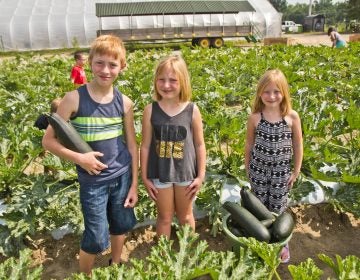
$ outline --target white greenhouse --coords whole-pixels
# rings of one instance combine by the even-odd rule
[[[248,25],[252,26],[251,32],[256,34],[260,38],[281,36],[281,16],[267,0],[241,0],[235,1],[216,0],[199,1],[179,0],[175,1],[157,0],[77,0],[0,0],[0,49],[5,51],[16,50],[31,50],[82,47],[88,47],[91,42],[101,30],[128,30],[153,29],[179,28],[210,27],[217,26],[225,37],[224,28],[230,26],[235,27]],[[117,14],[112,13],[112,10],[101,10],[95,8],[107,3],[127,3],[137,4],[135,13],[129,12],[128,7],[121,6]],[[157,3],[166,8],[166,12],[146,10],[150,3]],[[199,8],[201,3],[207,9]],[[209,31],[203,36],[209,36]],[[164,32],[163,38],[167,37]],[[183,8],[187,12],[182,12]]]

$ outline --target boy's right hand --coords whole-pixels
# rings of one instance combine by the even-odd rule
[[[99,152],[87,152],[89,153],[80,154],[79,159],[80,160],[76,163],[79,165],[91,175],[99,175],[103,169],[107,168],[108,166],[99,161],[98,158],[103,156],[103,154]]]

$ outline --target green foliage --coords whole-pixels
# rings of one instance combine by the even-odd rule
[[[127,279],[135,280],[139,279],[150,280],[175,279],[173,280],[197,279],[202,276],[220,280],[263,279],[270,279],[268,271],[258,259],[249,251],[242,250],[239,259],[235,259],[234,253],[230,252],[217,252],[208,250],[206,241],[202,240],[198,241],[199,235],[193,232],[188,225],[180,229],[177,233],[179,243],[175,245],[173,240],[168,240],[163,237],[160,238],[158,244],[153,246],[150,254],[145,260],[131,259],[131,266],[127,268],[114,266],[105,268],[94,269],[90,278],[82,274],[76,274],[67,279]]]
[[[204,184],[197,195],[197,199],[196,202],[197,206],[208,213],[209,221],[210,226],[211,224],[211,232],[212,236],[216,236],[219,231],[220,231],[222,227],[222,223],[221,218],[222,217],[221,208],[222,206],[220,201],[222,188],[223,186],[223,182],[222,178],[215,178],[209,177]]]
[[[347,10],[348,19],[351,20],[360,20],[360,16],[358,11],[360,10],[360,0],[348,0],[347,3],[348,3]]]
[[[340,182],[342,186],[335,196],[327,189],[327,195],[331,203],[342,211],[349,211],[359,216],[360,146],[359,122],[360,90],[358,59],[360,55],[360,44],[353,43],[341,51],[323,47],[285,46],[256,47],[251,48],[225,47],[221,49],[205,49],[182,46],[181,52],[189,68],[193,89],[192,99],[199,107],[203,116],[205,140],[207,151],[207,172],[247,182],[244,165],[244,149],[247,121],[258,78],[268,68],[280,68],[289,80],[293,107],[301,116],[304,135],[304,157],[301,180],[293,190],[293,196],[299,199],[313,189],[308,180]],[[32,52],[1,61],[0,84],[0,116],[3,127],[0,131],[0,197],[9,207],[4,217],[8,225],[0,233],[5,238],[10,234],[13,239],[8,244],[2,243],[2,251],[8,253],[22,244],[22,239],[36,230],[49,230],[69,221],[77,232],[81,229],[81,213],[76,191],[77,185],[58,188],[55,182],[75,180],[75,173],[73,164],[43,153],[41,145],[42,132],[33,127],[33,123],[40,113],[48,112],[50,101],[74,88],[68,78],[73,61],[71,56],[39,56]],[[160,58],[171,53],[171,48],[139,50],[128,53],[127,61],[128,67],[116,83],[122,92],[135,101],[135,122],[137,141],[141,144],[141,119],[144,106],[152,101],[153,72],[156,64]],[[214,235],[219,228],[219,201],[221,185],[221,181],[203,185],[198,202],[210,212]],[[147,196],[144,186],[139,185],[138,220],[156,216],[154,204]],[[43,175],[32,172],[34,161],[49,170]]]
[[[278,244],[269,244],[265,242],[260,242],[255,239],[256,238],[250,237],[252,238],[239,237],[239,238],[244,246],[245,246],[258,255],[264,262],[265,266],[269,268],[271,276],[274,275],[279,279],[281,279],[276,270],[280,263],[280,259],[279,256],[282,246]]]
[[[11,255],[17,252],[19,248],[24,248],[23,242],[26,237],[42,231],[50,231],[65,224],[69,224],[76,233],[82,231],[82,217],[79,204],[77,183],[70,184],[59,182],[46,182],[46,176],[37,176],[34,178],[28,178],[28,180],[13,186],[13,192],[10,203],[2,215],[2,219],[6,220],[6,225],[0,227],[0,235],[5,236],[0,241],[0,252],[4,255]]]
[[[356,280],[360,278],[360,260],[357,256],[351,255],[348,256],[343,259],[338,255],[336,255],[336,262],[333,261],[330,257],[323,254],[319,254],[318,257],[325,263],[330,267],[331,267],[336,276],[336,279],[343,280]]]
[[[347,184],[338,190],[335,196],[330,196],[330,202],[338,209],[342,212],[350,212],[354,214],[356,218],[360,218],[360,185],[358,184]]]
[[[352,1],[341,1],[341,2],[329,0],[323,0],[319,1],[313,1],[313,5],[311,9],[311,15],[321,14],[325,15],[326,19],[326,23],[329,25],[337,25],[342,23],[346,20],[350,19],[354,19],[353,15],[355,10],[354,9],[356,5],[353,4]],[[293,5],[288,5],[284,8],[280,9],[283,14],[283,20],[290,20],[294,21],[298,23],[304,23],[304,19],[309,13],[309,3],[303,4],[297,3]]]
[[[301,262],[298,266],[293,265],[289,265],[288,268],[292,277],[293,280],[316,280],[320,279],[320,278],[323,273],[315,264],[315,263],[312,259],[308,258],[305,262]]]
[[[286,10],[287,2],[286,0],[269,0],[269,1],[278,12],[282,12]]]
[[[138,193],[138,202],[136,207],[135,208],[135,212],[138,222],[142,222],[148,219],[155,219],[157,214],[156,210],[156,206],[154,201],[148,197],[146,189],[141,180],[139,180]]]
[[[34,280],[41,279],[42,266],[33,266],[31,263],[32,259],[31,258],[32,251],[27,249],[20,252],[19,260],[17,260],[13,257],[6,260],[0,264],[0,280],[7,280],[9,279],[14,280],[24,280],[22,279],[30,280]]]
[[[184,226],[177,232],[178,242],[161,237],[157,244],[153,246],[149,256],[144,259],[131,259],[131,264],[127,265],[106,267],[93,269],[91,277],[81,274],[74,274],[67,278],[76,280],[95,279],[153,280],[170,279],[200,279],[206,277],[205,279],[226,280],[267,279],[280,278],[276,270],[280,262],[279,254],[281,245],[273,245],[258,241],[253,238],[240,238],[245,247],[241,247],[237,259],[232,251],[222,252],[209,251],[205,240],[198,240],[199,235],[193,232],[189,226]],[[42,267],[32,265],[31,260],[31,251],[27,249],[20,252],[20,259],[9,258],[0,265],[0,279],[41,279]],[[320,253],[319,258],[334,271],[337,279],[359,279],[360,273],[360,262],[358,257],[351,255],[343,259],[336,255],[336,263],[328,256]],[[304,279],[319,279],[323,272],[317,267],[312,259],[308,259],[297,266],[289,264],[289,270],[293,279],[297,280]]]

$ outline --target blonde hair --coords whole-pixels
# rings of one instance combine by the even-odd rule
[[[265,72],[258,82],[256,93],[253,104],[252,109],[252,113],[258,113],[262,111],[265,106],[261,99],[261,96],[266,86],[267,86],[271,83],[275,83],[275,84],[279,89],[283,97],[283,98],[280,104],[280,110],[283,117],[287,115],[292,109],[288,83],[286,78],[282,71],[278,69],[273,69]]]
[[[154,93],[153,98],[157,101],[161,100],[162,98],[157,89],[156,82],[159,76],[166,70],[170,69],[174,71],[179,81],[180,87],[180,97],[179,95],[180,102],[185,102],[190,100],[192,92],[189,72],[188,71],[187,66],[185,62],[180,56],[176,55],[172,55],[164,58],[160,61],[156,68],[153,82],[154,86]]]
[[[89,57],[89,61],[90,65],[95,54],[113,56],[116,60],[120,59],[120,63],[122,70],[126,65],[126,50],[122,40],[118,37],[114,35],[102,35],[98,37],[92,42],[92,43],[90,47]]]
[[[59,105],[62,99],[63,98],[56,98],[51,102],[50,107],[50,111],[51,113],[55,113],[56,112]]]

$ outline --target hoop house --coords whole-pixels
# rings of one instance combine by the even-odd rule
[[[78,47],[87,47],[96,36],[96,32],[99,28],[99,19],[96,15],[95,3],[144,2],[153,2],[155,1],[143,0],[134,1],[128,0],[79,0],[75,1],[65,0],[0,0],[0,48],[5,51],[12,50],[30,50]],[[244,2],[248,2],[253,8],[253,12],[241,12],[237,14],[199,15],[169,15],[162,18],[156,15],[125,17],[108,17],[101,22],[102,28],[117,29],[124,29],[129,28],[129,22],[133,28],[154,28],[162,25],[171,27],[197,25],[205,26],[219,23],[225,25],[251,23],[256,29],[260,38],[281,36],[281,16],[267,0],[238,0]],[[194,0],[186,2],[197,2]],[[215,0],[207,0],[210,2]]]

